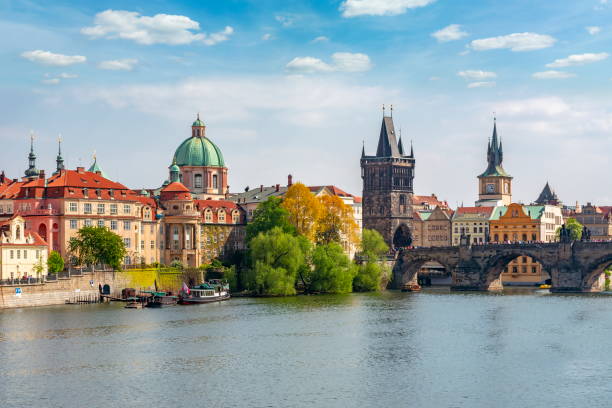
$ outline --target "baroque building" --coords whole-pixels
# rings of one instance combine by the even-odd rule
[[[361,157],[361,175],[363,183],[363,209],[362,214],[363,228],[372,229],[378,231],[389,245],[396,248],[410,246],[413,240],[414,219],[413,208],[413,183],[415,167],[415,159],[412,147],[409,155],[405,154],[401,138],[397,139],[392,116],[385,116],[383,110],[383,116],[376,154],[371,156],[365,154],[364,146]]]
[[[509,205],[512,201],[512,178],[504,169],[502,165],[503,159],[503,153],[502,142],[498,137],[496,125],[496,120],[494,119],[493,135],[488,144],[487,153],[487,167],[485,171],[478,176],[478,183],[479,199],[476,203],[476,206],[490,206]]]

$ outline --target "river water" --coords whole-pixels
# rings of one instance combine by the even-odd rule
[[[236,298],[224,303],[149,310],[123,309],[121,303],[24,309],[0,311],[0,407],[127,407],[163,406],[178,407],[588,407],[612,407],[612,297],[603,295],[553,295],[514,289],[503,294],[451,293],[443,288],[416,293],[355,294],[339,296],[307,296],[273,299]]]

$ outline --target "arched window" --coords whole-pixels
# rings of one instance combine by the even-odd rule
[[[218,177],[215,173],[215,175],[213,175],[213,188],[218,188]]]
[[[200,174],[196,174],[194,177],[194,187],[197,188],[202,188],[202,175]]]
[[[20,240],[21,238],[21,231],[20,226],[17,226],[16,228],[16,232],[15,234],[16,240]]]

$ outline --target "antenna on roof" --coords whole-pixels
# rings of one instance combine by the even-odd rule
[[[390,112],[391,112],[390,114],[392,119],[393,115],[393,106],[391,103],[390,108]]]
[[[383,103],[382,107],[383,117],[385,117],[385,106]]]

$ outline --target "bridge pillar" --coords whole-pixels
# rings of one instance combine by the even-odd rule
[[[451,274],[452,278],[451,290],[460,291],[480,291],[497,290],[498,288],[494,283],[488,284],[483,280],[482,267],[473,259],[468,260],[462,260]],[[499,282],[499,288],[501,291],[501,282]]]
[[[561,264],[550,267],[548,271],[551,276],[552,283],[550,288],[551,293],[579,293],[587,291],[592,291],[588,288],[584,288],[582,282],[582,277],[583,275],[580,266],[572,263],[573,264]]]

